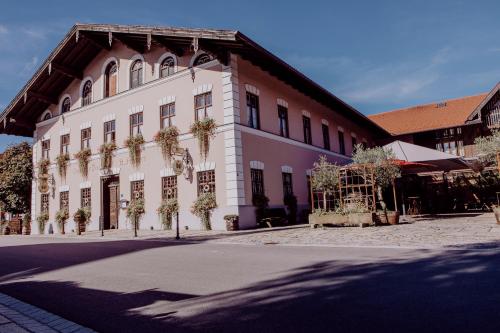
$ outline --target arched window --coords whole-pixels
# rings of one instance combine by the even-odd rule
[[[82,106],[85,106],[91,104],[92,100],[92,83],[89,79],[87,82],[86,81],[82,90]]]
[[[71,101],[69,97],[66,97],[63,101],[61,107],[61,114],[63,114],[70,111],[71,105]]]
[[[171,75],[174,74],[174,67],[175,63],[173,58],[171,57],[167,57],[167,58],[163,60],[160,66],[160,78],[163,78]]]
[[[208,54],[204,53],[200,55],[194,60],[193,66],[198,66],[200,65],[208,62],[211,61],[211,57]]]
[[[117,88],[118,68],[116,62],[112,61],[107,66],[105,72],[105,97],[109,97],[113,96],[117,94]]]
[[[136,88],[143,84],[143,64],[141,60],[135,60],[130,69],[130,87],[131,89]]]
[[[47,112],[44,116],[42,120],[44,121],[50,119],[51,119],[52,116],[50,112]]]

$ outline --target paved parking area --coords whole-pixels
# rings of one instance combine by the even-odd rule
[[[323,246],[374,247],[432,248],[473,246],[477,247],[496,246],[496,242],[500,242],[500,225],[495,224],[495,216],[491,213],[485,214],[473,214],[440,216],[413,218],[402,218],[401,225],[362,228],[356,227],[336,227],[312,229],[307,225],[301,225],[288,227],[231,232],[215,231],[181,231],[181,237],[183,241],[242,244],[311,245]],[[140,230],[138,239],[163,240],[173,240],[175,236],[175,231],[162,231]],[[106,231],[104,239],[132,239],[132,230]],[[90,232],[85,235],[79,237],[100,239],[100,232]],[[69,235],[60,237],[77,237],[76,235]]]

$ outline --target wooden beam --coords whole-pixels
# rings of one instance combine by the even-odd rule
[[[109,50],[111,49],[111,45],[110,47],[109,43],[105,43],[100,40],[96,38],[91,35],[85,33],[81,31],[80,32],[80,37],[83,37],[93,45],[99,48]]]
[[[152,36],[152,40],[166,48],[178,57],[182,57],[184,54],[184,50],[181,46],[174,42],[165,40],[165,39],[156,36]]]
[[[229,54],[229,50],[226,48],[216,46],[208,42],[204,41],[200,41],[200,46],[199,48],[206,51],[216,58],[223,64],[226,66],[229,64],[229,60],[230,58]]]
[[[76,79],[82,80],[83,78],[83,72],[79,70],[76,70],[66,66],[52,62],[51,65],[52,70],[56,71],[66,76]]]
[[[40,101],[44,102],[48,104],[53,104],[57,105],[58,103],[57,99],[53,98],[54,97],[49,96],[33,91],[28,91],[28,96],[31,97],[32,97]]]
[[[146,51],[147,50],[146,45],[142,46],[139,46],[134,43],[130,42],[127,38],[121,35],[115,34],[114,33],[113,37],[118,40],[126,46],[131,49],[141,54],[144,54]]]
[[[33,129],[33,126],[25,122],[17,120],[13,118],[9,118],[9,123],[14,125],[14,126],[23,128],[31,130]]]

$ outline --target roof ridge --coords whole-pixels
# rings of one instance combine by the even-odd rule
[[[466,99],[474,97],[478,97],[482,95],[488,95],[489,92],[484,92],[482,93],[481,93],[459,97],[430,102],[424,104],[420,104],[412,106],[410,106],[398,109],[394,109],[374,114],[368,115],[368,117],[376,116],[385,114],[390,113],[401,112],[420,107],[424,107],[441,103],[445,102],[458,101],[456,100]]]

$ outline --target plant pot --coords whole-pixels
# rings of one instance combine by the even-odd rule
[[[352,224],[366,225],[367,224],[373,224],[375,219],[375,213],[350,213],[348,216],[349,223]]]
[[[494,216],[495,214],[497,224],[500,224],[500,207],[496,207],[492,210],[494,211]]]
[[[309,224],[313,227],[317,226],[318,225],[343,225],[348,223],[348,217],[347,215],[331,213],[321,214],[323,215],[313,214],[309,214]]]
[[[399,221],[400,215],[399,211],[388,211],[387,214],[387,219],[390,225],[395,225],[399,224]]]
[[[31,230],[30,226],[23,226],[22,229],[22,234],[25,235],[30,235],[31,231]]]
[[[77,217],[74,218],[75,223],[75,227],[77,234],[77,235],[81,235],[82,232],[85,232],[85,223],[83,223],[81,219]]]
[[[226,230],[229,231],[235,231],[239,230],[239,218],[237,217],[233,217],[235,218],[229,218],[225,219],[226,223]]]

